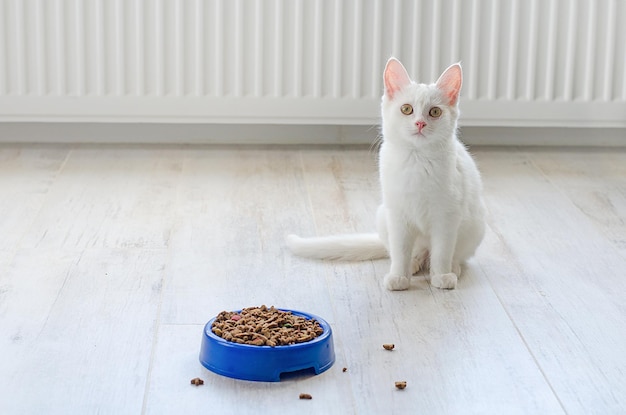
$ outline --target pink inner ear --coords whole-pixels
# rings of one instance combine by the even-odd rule
[[[394,58],[391,58],[387,63],[384,73],[384,82],[386,95],[391,98],[400,90],[409,84],[411,81],[406,70],[402,64]]]
[[[457,63],[447,68],[437,81],[436,86],[443,91],[445,95],[449,100],[448,105],[456,105],[459,95],[462,83],[462,73],[461,66]]]

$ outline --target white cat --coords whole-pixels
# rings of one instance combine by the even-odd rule
[[[289,235],[287,241],[291,251],[300,256],[323,259],[366,260],[389,256],[391,260],[390,270],[383,280],[388,290],[405,290],[409,288],[411,275],[429,266],[432,285],[439,288],[454,289],[464,261],[472,256],[483,238],[485,226],[485,209],[482,197],[482,184],[479,172],[471,156],[456,136],[459,113],[458,104],[462,80],[461,66],[455,63],[446,69],[435,84],[417,84],[410,79],[406,70],[398,60],[391,58],[387,63],[384,73],[385,92],[382,98],[383,141],[380,148],[379,171],[382,193],[382,202],[377,215],[377,234],[363,234],[308,238]]]

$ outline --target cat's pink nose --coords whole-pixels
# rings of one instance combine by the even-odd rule
[[[421,133],[423,128],[427,125],[426,124],[424,121],[417,121],[416,124],[418,128],[418,133]]]

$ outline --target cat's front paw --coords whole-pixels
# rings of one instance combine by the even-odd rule
[[[384,277],[384,284],[387,289],[391,291],[403,290],[407,290],[410,285],[410,281],[408,277],[402,275],[388,274]]]
[[[443,289],[455,289],[457,284],[458,278],[455,273],[447,273],[445,274],[431,275],[431,285],[438,288]]]

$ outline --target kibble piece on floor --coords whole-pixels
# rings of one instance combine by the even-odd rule
[[[393,344],[383,344],[383,348],[387,350],[393,350],[395,347],[395,345]]]
[[[308,400],[312,399],[312,396],[310,394],[302,393],[299,395],[299,399],[308,399]]]
[[[205,384],[203,383],[205,382],[201,379],[199,378],[195,378],[191,380],[191,384],[197,386]]]
[[[407,385],[407,382],[405,381],[399,381],[395,382],[395,387],[399,389],[405,389]]]

